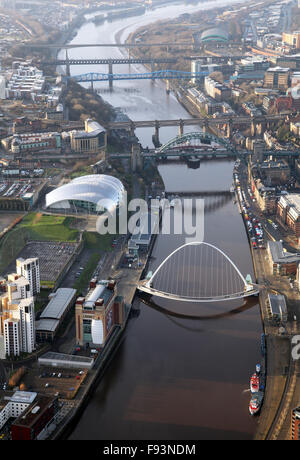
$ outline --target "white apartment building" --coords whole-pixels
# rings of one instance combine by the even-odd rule
[[[6,91],[6,98],[22,98],[35,100],[36,96],[40,94],[43,90],[45,83],[45,78],[42,71],[33,66],[28,65],[26,63],[19,65],[18,69],[14,69],[11,77],[7,84]]]
[[[0,334],[1,338],[0,343],[1,348],[0,355],[12,355],[19,356],[22,352],[31,353],[35,350],[35,332],[34,293],[39,292],[39,271],[38,258],[33,259],[27,259],[27,262],[20,258],[17,264],[17,271],[20,273],[13,273],[8,275],[6,281],[4,278],[0,280],[0,289],[2,293],[0,295]]]
[[[12,356],[10,355],[19,356],[20,354],[20,335],[19,320],[10,318],[12,319],[7,319],[3,321],[4,331],[4,346],[5,356]]]
[[[20,300],[8,305],[9,310],[3,312],[4,316],[3,321],[4,348],[5,354],[9,356],[12,355],[18,356],[21,352],[32,353],[35,349],[35,328],[34,305],[34,301],[33,297],[28,297],[30,298]]]
[[[30,296],[34,296],[40,292],[40,277],[39,258],[29,258],[25,260],[22,258],[16,259],[16,266],[17,274],[23,276],[29,281],[30,285]]]

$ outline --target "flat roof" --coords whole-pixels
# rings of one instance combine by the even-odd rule
[[[273,262],[278,263],[295,263],[300,262],[300,254],[296,253],[295,254],[283,251],[283,246],[281,242],[279,241],[269,241],[268,244]]]
[[[286,301],[284,295],[280,295],[268,294],[269,301],[272,311],[272,313],[277,313],[281,314],[283,313],[287,313],[287,308]]]
[[[37,393],[35,392],[21,391],[17,391],[11,396],[10,400],[11,402],[15,402],[26,403],[31,404],[35,399],[37,395]]]
[[[33,405],[31,405],[26,409],[22,413],[12,424],[13,425],[24,426],[31,427],[35,422],[41,415],[53,402],[55,398],[49,396],[43,395],[38,395]]]
[[[50,361],[57,363],[61,363],[61,365],[69,363],[76,364],[80,367],[86,367],[84,366],[90,367],[93,365],[94,359],[92,358],[81,356],[65,354],[53,352],[49,351],[38,358],[39,363],[47,363]]]
[[[71,288],[59,288],[55,293],[51,294],[52,298],[40,316],[41,319],[60,319],[69,305],[73,298],[75,299],[76,294],[76,290]]]
[[[59,320],[57,319],[42,319],[37,321],[36,320],[35,327],[36,331],[42,331],[51,332],[55,332],[55,331],[59,325]]]

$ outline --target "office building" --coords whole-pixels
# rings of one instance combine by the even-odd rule
[[[283,44],[289,45],[291,47],[295,49],[299,49],[300,47],[300,31],[295,31],[291,33],[285,32],[282,33],[282,40]]]
[[[34,400],[14,421],[11,426],[11,436],[12,440],[37,440],[41,436],[43,431],[50,422],[55,420],[55,416],[59,409],[57,397],[54,397],[38,394]]]
[[[70,131],[70,140],[71,150],[75,152],[86,154],[99,154],[106,151],[107,141],[106,131],[99,123],[88,118],[85,122],[85,131]]]
[[[283,246],[281,241],[269,241],[268,244],[267,250],[269,261],[273,275],[280,275],[284,276],[289,275],[296,275],[298,265],[300,261],[300,255],[290,253],[284,250]]]
[[[271,67],[265,72],[264,79],[264,86],[268,88],[277,88],[282,90],[286,90],[289,86],[289,74],[290,70],[289,68],[277,67]]]

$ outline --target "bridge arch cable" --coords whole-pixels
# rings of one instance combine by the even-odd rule
[[[224,252],[209,243],[202,242],[194,243],[188,243],[173,251],[155,271],[148,283],[155,291],[179,297],[183,299],[208,299],[226,297],[235,297],[239,294],[243,294],[247,286],[247,282],[237,267]]]

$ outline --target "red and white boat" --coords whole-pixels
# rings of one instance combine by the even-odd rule
[[[258,392],[253,394],[249,403],[249,411],[251,415],[255,415],[256,414],[260,411],[263,399],[263,394],[262,392]]]
[[[250,383],[250,389],[251,393],[255,393],[259,391],[260,387],[259,377],[256,372],[251,376]]]

